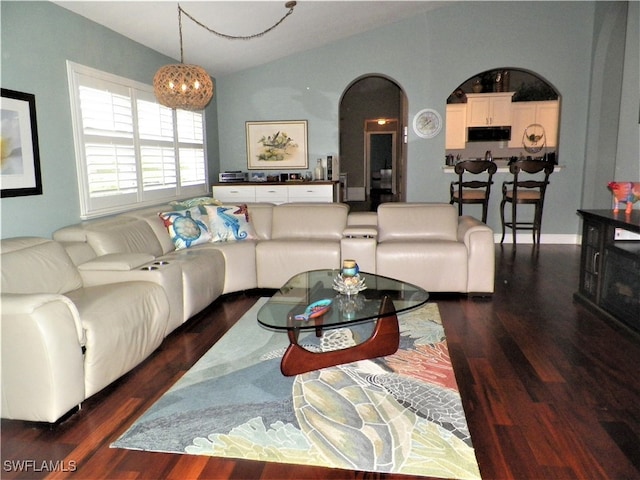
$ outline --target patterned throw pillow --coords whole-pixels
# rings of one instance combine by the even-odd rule
[[[202,214],[198,206],[189,209],[170,212],[158,213],[168,231],[176,250],[186,248],[211,241],[211,234],[209,230],[207,216]]]
[[[178,209],[189,209],[196,206],[213,205],[221,205],[221,202],[212,197],[198,197],[179,201],[173,201],[169,203],[172,207],[176,207]],[[200,210],[204,213],[202,207]]]
[[[258,238],[250,221],[248,208],[246,204],[241,205],[222,205],[217,207],[208,205],[206,207],[209,219],[210,229],[212,236],[212,242],[226,242]]]

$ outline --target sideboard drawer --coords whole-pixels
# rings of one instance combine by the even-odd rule
[[[256,187],[255,192],[255,202],[265,202],[277,204],[284,203],[288,202],[288,191],[287,186],[277,185],[268,185]]]
[[[254,186],[233,185],[227,186],[219,186],[217,185],[213,187],[213,197],[222,202],[236,203],[239,202],[256,202],[256,190]]]
[[[333,202],[333,185],[320,185],[306,184],[302,185],[288,186],[288,202]]]
[[[244,203],[263,202],[277,204],[292,202],[323,202],[330,203],[334,201],[334,187],[337,183],[322,182],[324,183],[306,182],[294,185],[262,183],[244,184],[216,184],[212,185],[213,197],[221,202],[236,203]]]

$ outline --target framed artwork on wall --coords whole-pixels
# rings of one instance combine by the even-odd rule
[[[299,121],[256,121],[246,122],[247,161],[248,169],[268,170],[303,169],[308,168],[307,131],[307,120]]]
[[[1,88],[0,117],[1,124],[0,149],[0,189],[1,197],[9,197],[33,195],[42,195],[42,189],[35,103],[35,96],[31,94]]]

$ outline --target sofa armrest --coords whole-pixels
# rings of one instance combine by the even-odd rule
[[[495,286],[495,254],[494,237],[492,229],[488,226],[475,218],[470,216],[460,216],[458,222],[457,237],[459,241],[464,243],[467,249],[468,255],[468,269],[467,292],[470,294],[493,294]]]
[[[153,255],[142,253],[114,253],[100,256],[78,266],[79,271],[128,271],[136,269],[155,260]]]
[[[183,322],[184,307],[183,302],[184,286],[182,269],[179,261],[165,260],[156,260],[152,255],[137,253],[129,253],[125,254],[106,254],[77,267],[85,287],[95,286],[133,281],[148,281],[160,285],[164,290],[170,305],[170,315],[169,324],[171,330]],[[142,262],[145,258],[148,261]]]
[[[354,259],[358,264],[361,271],[365,272],[376,273],[376,253],[378,230],[376,225],[358,224],[356,225],[347,226],[343,232],[343,237],[341,241],[341,254],[342,260],[349,259]]]
[[[465,215],[459,217],[458,221],[457,236],[458,241],[464,242],[468,246],[471,239],[471,234],[475,231],[486,231],[492,234],[493,236],[493,232],[489,226],[474,217]]]
[[[76,307],[66,296],[52,294],[1,294],[2,316],[1,322],[2,362],[2,417],[32,421],[54,422],[85,399],[84,380],[84,359],[83,355],[84,333]]]

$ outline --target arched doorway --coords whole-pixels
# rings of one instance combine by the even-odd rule
[[[346,88],[340,101],[340,162],[341,172],[347,175],[346,202],[367,202],[373,210],[381,201],[401,201],[405,199],[406,153],[405,132],[407,104],[404,92],[396,82],[384,76],[372,74],[357,78]]]

